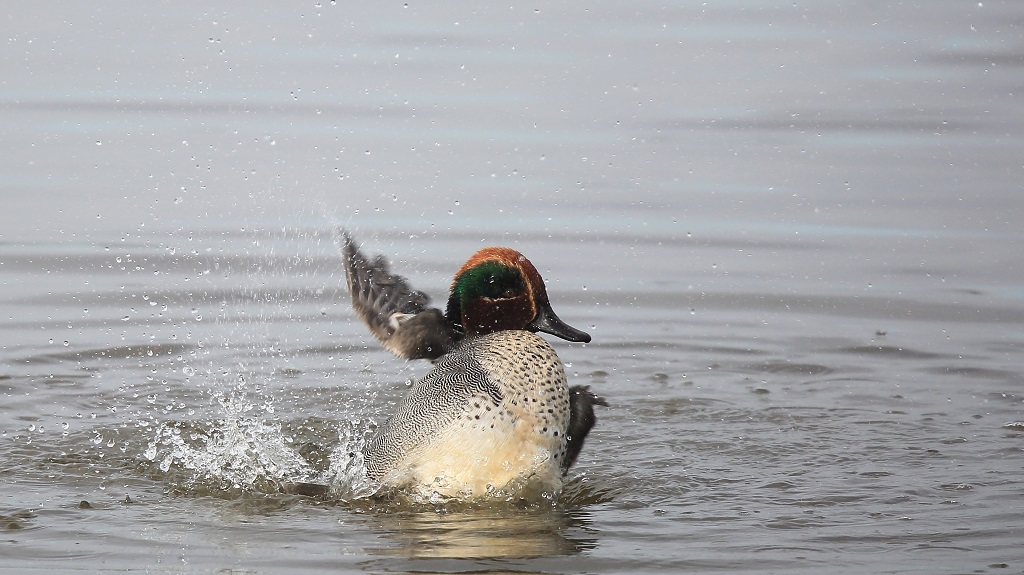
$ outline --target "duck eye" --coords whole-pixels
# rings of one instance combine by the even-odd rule
[[[486,280],[493,290],[492,292],[495,299],[508,299],[515,298],[518,294],[516,286],[510,285],[502,285],[505,281],[506,278],[500,278],[493,274],[488,276]]]

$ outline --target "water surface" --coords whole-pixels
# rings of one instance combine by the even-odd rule
[[[1020,541],[1024,460],[1024,264],[1019,217],[1024,190],[1023,9],[1013,2],[917,4],[564,4],[558,7],[449,5],[445,6],[248,3],[243,10],[185,2],[163,7],[91,4],[24,8],[3,22],[0,212],[0,572],[384,572],[665,573],[690,572],[1006,573],[1024,571]],[[574,383],[588,384],[609,401],[559,501],[527,505],[412,504],[371,498],[345,456],[428,367],[393,359],[364,331],[348,308],[337,241],[341,225],[441,303],[452,273],[479,246],[505,243],[529,255],[545,277],[559,317],[592,333],[591,345],[553,341]],[[332,483],[331,497],[280,494],[281,483],[310,479]]]

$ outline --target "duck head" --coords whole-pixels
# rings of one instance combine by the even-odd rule
[[[446,313],[447,320],[461,326],[468,335],[480,335],[505,330],[524,330],[545,332],[569,341],[586,343],[591,341],[589,334],[571,327],[558,318],[551,307],[543,280],[531,262],[516,250],[500,247],[489,247],[476,252],[454,276]]]

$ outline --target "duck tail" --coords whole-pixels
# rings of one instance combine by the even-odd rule
[[[562,470],[563,474],[567,473],[569,468],[574,464],[583,446],[586,437],[595,424],[597,419],[594,410],[594,405],[608,406],[606,400],[590,391],[589,385],[578,385],[570,387],[570,418],[566,441],[566,453],[562,463]]]

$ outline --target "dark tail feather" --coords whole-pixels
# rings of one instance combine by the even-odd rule
[[[566,453],[561,466],[563,474],[574,464],[582,448],[587,435],[596,422],[596,417],[594,413],[594,405],[608,406],[606,401],[590,391],[589,386],[579,385],[570,388],[570,419],[568,429],[566,447]]]

